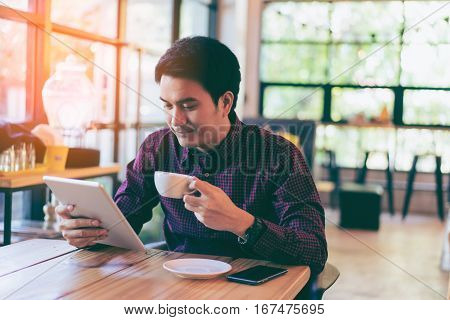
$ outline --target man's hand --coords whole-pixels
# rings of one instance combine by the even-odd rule
[[[95,244],[95,241],[106,239],[108,231],[105,229],[99,227],[101,223],[99,220],[79,217],[73,217],[71,214],[75,208],[71,205],[58,205],[55,210],[58,215],[62,218],[60,225],[63,237],[67,240],[69,244],[81,248]]]
[[[183,199],[185,203],[185,208],[193,212],[199,221],[209,228],[221,231],[228,231],[240,236],[244,235],[245,231],[253,224],[255,218],[250,214],[243,210],[237,207],[223,190],[207,182],[194,178],[189,187],[197,190],[201,193],[200,197],[189,195],[185,195]]]

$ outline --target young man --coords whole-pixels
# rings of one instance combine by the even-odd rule
[[[236,116],[235,109],[241,77],[238,59],[226,46],[216,40],[204,37],[194,37],[179,40],[160,58],[155,70],[155,80],[160,86],[160,97],[165,111],[168,128],[150,134],[142,144],[135,159],[128,164],[125,179],[115,196],[115,202],[138,234],[143,224],[151,219],[153,208],[160,202],[165,215],[163,230],[170,250],[187,252],[271,260],[279,263],[309,265],[314,274],[322,270],[327,258],[327,247],[324,230],[324,212],[312,178],[301,152],[295,146],[279,136],[257,127],[244,125]],[[98,226],[98,222],[90,219],[70,219],[70,208],[62,207],[57,210],[65,219],[62,224],[63,235],[71,244],[81,247],[93,244],[95,240],[104,238],[107,230],[89,229],[85,227]],[[159,170],[196,176],[190,187],[197,190],[196,195],[187,195],[182,199],[175,199],[159,196],[154,186],[154,172]]]

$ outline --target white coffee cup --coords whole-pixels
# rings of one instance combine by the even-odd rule
[[[165,197],[181,199],[184,195],[193,193],[196,191],[189,188],[190,183],[193,181],[193,177],[191,176],[175,173],[159,171],[155,171],[154,178],[156,188],[160,195]]]

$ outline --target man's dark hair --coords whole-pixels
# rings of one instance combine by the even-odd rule
[[[234,100],[230,114],[233,113],[236,106],[241,78],[239,62],[237,58],[229,48],[217,40],[206,37],[197,36],[191,37],[183,38],[175,42],[165,53],[160,59],[155,68],[155,82],[160,83],[162,75],[167,75],[173,77],[183,78],[195,81],[202,85],[205,90],[209,93],[216,105],[220,97],[227,91],[231,91],[234,95]]]

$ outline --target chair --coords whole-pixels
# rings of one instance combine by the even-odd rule
[[[336,282],[340,275],[339,270],[335,266],[330,263],[326,263],[324,270],[320,274],[315,277],[311,277],[309,281],[301,291],[295,298],[295,300],[322,300],[324,293]]]
[[[340,169],[341,169],[337,163],[335,150],[324,149],[320,151],[323,151],[327,156],[327,161],[325,165],[328,171],[328,180],[334,184],[334,188],[330,195],[330,207],[335,208],[339,205],[339,189],[341,184],[340,173]]]
[[[318,276],[310,278],[310,279],[306,285],[302,290],[295,298],[295,300],[321,300],[325,291],[331,287],[335,283],[338,278],[340,274],[339,270],[333,265],[327,262],[324,269]],[[146,244],[145,247],[148,249],[169,250],[165,241],[164,241]]]
[[[441,156],[431,154],[435,159],[436,166],[435,171],[435,177],[436,187],[435,191],[437,203],[438,213],[439,218],[443,223],[444,219],[444,204],[442,182],[442,177],[443,175],[441,169]],[[426,155],[415,155],[413,159],[412,167],[408,175],[407,187],[402,213],[402,217],[404,220],[409,212],[409,205],[414,188],[413,187],[415,177],[417,170],[417,165],[419,158]],[[449,190],[450,188],[450,182],[449,184]]]

